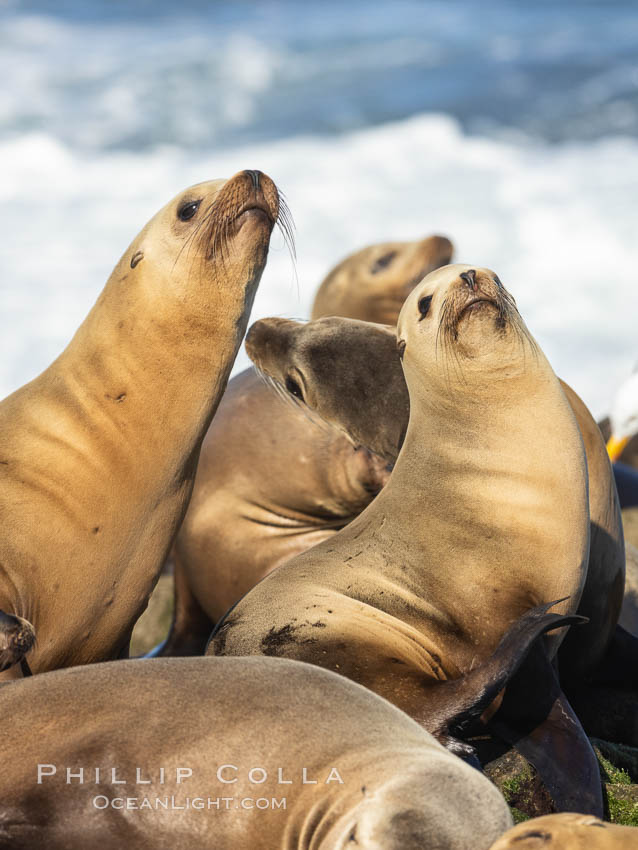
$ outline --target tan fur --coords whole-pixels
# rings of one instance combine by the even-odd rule
[[[592,816],[573,813],[561,813],[531,819],[515,826],[494,843],[491,850],[630,850],[638,847],[638,829],[605,822]]]
[[[279,318],[261,319],[250,328],[246,341],[247,350],[274,384],[284,391],[286,376],[293,375],[304,390],[303,406],[327,423],[347,433],[355,443],[366,446],[394,465],[408,423],[409,405],[399,354],[385,346],[382,326],[334,317],[303,323]],[[574,677],[591,672],[601,659],[613,634],[622,600],[625,558],[622,526],[613,474],[602,436],[589,410],[569,385],[559,382],[574,414],[584,443],[588,469],[591,541],[586,583],[579,612],[590,619],[589,625],[568,637],[568,644],[561,649],[566,660],[564,671]],[[625,595],[625,608],[630,604]]]
[[[249,593],[233,610],[210,643],[209,654],[280,654],[332,668],[378,692],[427,724],[426,686],[461,675],[488,657],[509,625],[530,607],[569,596],[558,611],[576,612],[584,582],[589,539],[586,472],[583,447],[574,417],[554,373],[516,313],[503,328],[497,326],[493,307],[480,308],[460,320],[456,345],[437,334],[444,301],[458,305],[466,296],[460,276],[469,267],[449,266],[429,275],[408,298],[399,316],[398,337],[406,343],[404,365],[410,396],[410,420],[406,439],[389,482],[372,504],[336,536],[284,565]],[[431,317],[420,322],[417,304],[425,294],[434,294]],[[491,295],[496,289],[491,271],[477,270],[480,285]],[[563,632],[547,639],[553,656]]]
[[[345,259],[328,274],[318,289],[311,313],[311,318],[316,319],[325,316],[339,316],[394,325],[399,312],[407,296],[423,277],[433,270],[450,262],[453,254],[453,245],[446,237],[431,236],[421,241],[380,243],[367,247]]]
[[[130,661],[59,671],[0,687],[0,715],[3,719],[3,768],[0,772],[0,847],[4,850],[84,850],[88,847],[117,850],[347,850],[437,850],[485,850],[512,822],[500,792],[480,773],[446,751],[414,722],[379,697],[328,671],[286,660],[260,658],[220,659],[197,658]],[[230,799],[229,808],[148,810],[140,808],[142,799],[173,798],[178,806],[188,799]],[[101,794],[111,799],[131,798],[136,810],[96,809],[92,800]],[[58,771],[37,784],[38,764],[53,765]],[[257,808],[255,800],[286,800],[285,808]],[[192,775],[177,783],[177,767],[191,769]],[[237,767],[222,769],[221,776],[238,782],[223,785],[216,773],[223,764]],[[111,784],[112,768],[126,784]],[[253,774],[259,784],[249,782],[253,767],[268,772]],[[76,774],[67,785],[66,767]],[[101,772],[99,785],[94,784],[96,766]],[[331,775],[335,767],[342,782]],[[77,775],[84,768],[83,785]]]
[[[232,380],[203,444],[191,501],[174,546],[176,609],[170,636],[161,649],[162,654],[195,654],[203,650],[213,624],[245,593],[277,566],[333,535],[364,509],[387,480],[386,464],[333,429],[319,423],[293,405],[283,403],[251,369]],[[371,321],[395,323],[406,295],[427,271],[449,261],[454,247],[445,237],[433,236],[413,242],[375,244],[349,256],[327,275],[317,294],[312,314],[367,316]],[[392,254],[392,261],[373,273],[379,260]]]
[[[173,549],[177,569],[185,576],[191,593],[213,623],[270,571],[293,556],[332,536],[368,504],[386,479],[385,464],[365,449],[357,449],[335,429],[313,422],[307,413],[277,396],[252,369],[233,379],[204,441],[191,502]]]
[[[170,202],[142,230],[120,260],[95,305],[64,352],[43,374],[1,402],[0,426],[3,436],[0,463],[0,609],[28,620],[35,627],[36,645],[28,659],[33,672],[112,658],[125,651],[133,625],[145,607],[190,496],[200,444],[225,387],[241,339],[267,255],[270,233],[278,214],[278,194],[273,182],[263,175],[260,190],[254,190],[250,172],[241,172],[229,181],[219,180],[194,186]],[[176,214],[185,201],[202,199],[197,213],[190,221],[181,221]]]

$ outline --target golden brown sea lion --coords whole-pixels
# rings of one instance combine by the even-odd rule
[[[164,207],[133,241],[114,270],[98,300],[64,352],[46,371],[0,403],[0,521],[0,606],[5,647],[0,643],[0,669],[20,660],[26,651],[32,672],[114,658],[126,651],[132,627],[145,607],[190,496],[200,445],[225,386],[246,326],[253,299],[267,257],[270,235],[280,211],[279,193],[270,178],[256,171],[243,171],[228,180],[216,180],[189,188]],[[4,674],[5,678],[21,673],[16,665]]]
[[[278,318],[257,321],[249,331],[247,347],[268,379],[282,392],[287,391],[292,402],[319,415],[325,421],[349,435],[355,445],[364,445],[394,465],[408,424],[409,399],[398,352],[392,348],[384,335],[393,335],[390,329],[342,318],[326,318],[304,323]],[[568,635],[559,655],[568,680],[591,677],[607,651],[614,635],[623,596],[625,558],[621,517],[609,459],[599,430],[588,409],[574,391],[561,380],[561,386],[576,418],[584,444],[588,467],[591,546],[586,583],[578,612],[590,619],[588,626]]]
[[[0,714],[3,719],[3,769],[0,775],[0,848],[15,850],[86,850],[87,846],[110,850],[197,850],[380,850],[485,850],[512,824],[509,810],[498,790],[479,772],[442,748],[430,735],[385,700],[329,671],[287,660],[264,658],[216,659],[199,658],[128,661],[58,671],[0,687]]]
[[[316,295],[311,314],[312,319],[328,316],[340,316],[394,325],[408,293],[430,272],[451,262],[454,248],[449,239],[441,236],[431,236],[421,241],[380,243],[367,247],[343,260],[329,273],[320,286]]]
[[[428,727],[449,708],[445,694],[464,689],[465,676],[488,658],[509,626],[529,608],[562,597],[561,612],[575,614],[585,580],[589,541],[586,465],[582,442],[572,411],[549,364],[527,330],[508,293],[492,272],[451,265],[428,276],[407,299],[399,317],[398,336],[410,398],[410,418],[405,440],[389,482],[369,507],[334,537],[278,568],[240,601],[216,629],[208,649],[209,654],[276,654],[330,667],[380,693]],[[570,739],[569,769],[577,774],[587,809],[598,813],[602,806],[596,761],[575,717],[557,685],[547,659],[535,657],[526,713],[533,716],[535,699],[545,700],[536,725],[547,724],[533,746],[547,756],[553,735]],[[250,356],[280,342],[250,334],[248,350]],[[560,806],[575,802],[562,776],[553,792]],[[554,656],[565,633],[560,630],[545,641],[549,658]],[[514,706],[508,706],[505,717],[523,738]]]
[[[605,822],[592,816],[573,813],[561,813],[531,819],[519,824],[511,829],[495,842],[490,850],[630,850],[638,847],[638,829]]]
[[[153,654],[186,655],[203,653],[215,622],[245,593],[276,566],[331,536],[365,508],[388,478],[385,465],[366,450],[352,446],[349,440],[290,406],[282,403],[250,369],[232,379],[203,444],[191,500],[173,549],[175,593],[175,611],[169,637]],[[312,313],[360,315],[374,321],[395,323],[406,295],[425,273],[449,261],[453,248],[448,239],[436,235],[417,242],[375,244],[348,257],[330,272],[320,287]],[[394,352],[394,337],[385,336],[376,345]],[[379,351],[369,349],[375,340],[361,341],[370,357],[379,357]]]

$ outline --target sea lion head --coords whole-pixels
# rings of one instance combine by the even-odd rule
[[[286,398],[311,411],[347,435],[355,445],[365,445],[390,462],[395,460],[408,414],[409,400],[397,353],[394,329],[388,326],[350,319],[328,317],[304,323],[278,318],[262,319],[252,325],[246,338],[246,350],[256,367]],[[374,446],[368,445],[373,437]]]
[[[312,319],[328,316],[339,316],[394,325],[404,301],[414,287],[425,275],[451,261],[454,249],[450,240],[443,236],[433,235],[421,240],[410,242],[388,242],[371,245],[348,256],[330,271],[319,287],[312,310]]]
[[[456,264],[443,267],[431,273],[414,289],[401,310],[397,328],[397,344],[408,383],[415,379],[426,380],[430,392],[441,380],[448,391],[455,382],[462,385],[464,390],[480,376],[487,381],[521,367],[524,349],[536,351],[536,346],[517,309],[513,298],[493,271],[475,266]]]
[[[561,813],[534,818],[519,824],[508,831],[492,846],[491,850],[598,850],[620,850],[634,845],[638,839],[635,827],[624,827],[605,822],[594,816],[575,813]]]
[[[271,233],[275,224],[279,224],[286,236],[290,236],[290,221],[288,212],[273,181],[262,172],[247,170],[238,173],[228,180],[219,179],[197,184],[180,193],[153,217],[129,247],[114,275],[129,293],[137,286],[137,294],[158,303],[162,299],[187,305],[196,311],[199,305],[204,310],[216,302],[215,293],[228,295],[228,287],[234,287],[251,299],[266,261]]]
[[[325,847],[347,848],[358,847],[374,850],[420,850],[424,848],[457,848],[471,846],[471,835],[480,835],[483,842],[492,840],[511,825],[511,817],[498,789],[489,785],[476,769],[460,762],[450,765],[450,753],[430,750],[420,766],[417,760],[392,775],[392,765],[380,753],[376,782],[361,788],[360,799],[340,808],[343,814],[335,824],[333,831],[326,834]]]

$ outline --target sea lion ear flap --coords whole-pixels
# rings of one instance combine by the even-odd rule
[[[438,728],[430,730],[439,741],[452,751],[462,755],[467,754],[468,746],[457,740],[458,736],[475,723],[521,667],[536,640],[545,633],[560,627],[588,622],[587,618],[576,615],[564,615],[548,612],[551,608],[566,599],[562,599],[531,609],[510,626],[492,655],[485,663],[457,679],[451,680],[436,686],[433,695]]]

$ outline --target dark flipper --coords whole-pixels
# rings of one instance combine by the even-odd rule
[[[432,717],[425,724],[441,742],[459,755],[468,756],[473,750],[457,738],[465,735],[501,691],[507,686],[500,709],[488,724],[491,730],[517,748],[536,768],[559,810],[576,811],[603,816],[602,790],[596,758],[579,722],[561,689],[543,644],[537,639],[546,632],[567,625],[586,622],[586,618],[547,613],[556,602],[530,610],[509,628],[491,657],[483,664],[458,679],[436,686],[431,692]]]
[[[35,632],[33,626],[25,619],[0,611],[0,673],[17,664],[21,664],[23,675],[26,662],[24,657],[33,647],[35,643]]]
[[[597,759],[581,725],[561,688],[554,670],[546,654],[544,646],[538,641],[532,648],[517,674],[509,683],[500,709],[490,722],[489,727],[497,735],[514,746],[536,769],[551,796],[558,811],[575,811],[603,817],[602,789]]]
[[[454,737],[461,736],[478,721],[484,711],[496,698],[523,664],[535,641],[543,634],[554,629],[574,624],[585,623],[586,619],[576,615],[564,615],[549,613],[549,609],[563,600],[557,601],[531,609],[510,626],[492,655],[483,664],[460,677],[434,686],[428,694],[428,710],[427,727],[440,741],[454,751],[457,745],[462,750],[462,742],[455,742]],[[531,690],[529,698],[537,696]]]
[[[213,628],[214,624],[203,610],[194,596],[178,559],[174,553],[174,612],[170,630],[168,635],[164,641],[148,653],[146,657],[160,657],[175,656],[182,657],[203,655]]]

